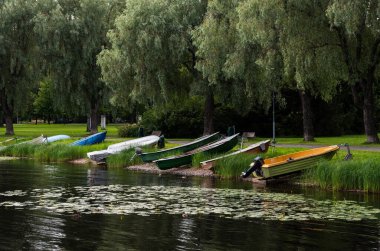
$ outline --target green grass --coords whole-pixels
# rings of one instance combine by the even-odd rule
[[[120,168],[128,166],[141,164],[143,163],[141,159],[138,155],[135,154],[135,149],[130,149],[128,150],[122,151],[121,153],[112,155],[110,156],[106,159],[107,165],[108,167],[113,168]]]
[[[304,142],[302,137],[280,137],[276,138],[276,142],[280,144],[301,144],[322,145],[334,145],[347,143],[350,145],[365,145],[366,143],[366,136],[364,135],[342,135],[344,136],[330,137],[316,137],[314,142]],[[255,138],[255,139],[251,141],[259,141],[267,138]],[[373,144],[378,146],[380,145],[378,144]],[[380,138],[380,133],[379,136]]]
[[[224,178],[236,178],[240,177],[241,173],[247,169],[254,158],[254,155],[245,154],[241,154],[239,155],[235,155],[225,158],[216,161],[214,168],[216,174]]]
[[[200,167],[200,163],[203,161],[209,160],[226,154],[228,153],[218,154],[213,154],[205,153],[201,152],[201,153],[194,154],[192,158],[192,167],[196,167],[196,168]]]
[[[31,138],[40,136],[42,134],[46,136],[51,136],[55,135],[64,134],[68,135],[72,137],[83,137],[88,135],[88,132],[86,132],[86,124],[36,124],[38,125],[32,124],[14,124],[15,137],[22,137]],[[117,128],[122,125],[114,124],[107,124],[107,137],[118,137],[118,133]],[[3,126],[0,130],[0,142],[8,138],[13,138],[8,136],[4,136],[5,132],[5,128]],[[99,126],[98,130],[101,131]]]
[[[367,192],[380,192],[380,157],[378,153],[354,151],[353,153],[354,157],[353,160],[347,161],[343,161],[342,159],[344,155],[341,155],[331,161],[324,161],[319,163],[316,168],[309,169],[303,174],[302,179],[306,184],[312,184],[324,189],[341,190],[361,190]]]
[[[85,158],[87,152],[103,149],[107,147],[106,142],[101,144],[94,145],[88,146],[71,146],[64,144],[43,144],[39,145],[25,144],[19,144],[10,146],[0,150],[0,155],[3,156],[19,157],[30,158],[34,159],[38,161],[47,162],[61,162],[83,158]]]

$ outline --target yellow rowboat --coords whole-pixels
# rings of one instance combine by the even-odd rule
[[[315,167],[320,160],[327,159],[331,159],[336,153],[339,149],[339,145],[333,145],[331,146],[321,147],[307,150],[284,155],[278,156],[273,158],[263,159],[261,157],[257,157],[254,162],[251,163],[250,167],[247,171],[242,173],[242,177],[244,178],[248,177],[252,173],[257,177],[265,179],[288,174],[300,171],[309,168]]]

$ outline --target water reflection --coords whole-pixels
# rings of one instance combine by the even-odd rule
[[[109,181],[108,173],[107,169],[103,168],[92,168],[87,170],[87,184],[88,186],[101,185],[107,185]]]
[[[46,215],[37,215],[31,215],[26,222],[29,226],[29,230],[24,237],[26,241],[23,247],[24,248],[35,250],[61,250],[62,241],[66,236],[63,229],[65,225],[65,220],[57,217]]]
[[[176,246],[176,250],[200,250],[199,245],[199,240],[194,234],[196,228],[196,224],[194,219],[193,218],[189,218],[185,215],[182,215],[182,217],[179,222],[178,227],[178,235],[177,239],[179,243],[177,247]]]

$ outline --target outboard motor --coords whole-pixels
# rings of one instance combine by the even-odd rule
[[[246,178],[250,176],[253,172],[255,172],[259,175],[262,176],[262,172],[261,168],[264,163],[264,161],[262,157],[259,156],[254,159],[254,160],[250,165],[250,166],[251,167],[244,172],[243,171],[241,177]]]
[[[135,154],[139,155],[142,154],[142,149],[140,147],[136,147],[135,150]]]
[[[165,140],[164,135],[161,135],[159,138],[159,139],[157,143],[158,148],[164,148],[165,146]]]

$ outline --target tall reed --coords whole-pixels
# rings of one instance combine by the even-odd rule
[[[135,149],[131,149],[120,152],[120,153],[109,156],[106,160],[107,164],[108,167],[115,168],[119,168],[128,166],[141,164],[143,163],[140,157],[135,153]]]
[[[100,144],[88,146],[72,146],[65,144],[56,144],[41,144],[37,145],[29,144],[18,144],[6,147],[0,150],[0,155],[4,156],[21,157],[32,158],[39,161],[50,162],[59,162],[78,159],[81,158],[85,158],[87,152],[98,150],[106,148],[106,144]]]
[[[380,158],[371,158],[369,159],[362,159],[347,161],[337,160],[320,162],[316,168],[309,169],[302,177],[305,182],[314,184],[324,189],[341,190],[362,190],[368,192],[380,192]]]
[[[215,173],[224,178],[227,178],[240,177],[241,173],[247,169],[253,160],[256,155],[244,154],[238,154],[240,155],[235,155],[224,158],[217,160],[214,166],[214,169]]]
[[[226,153],[220,154],[213,154],[201,152],[200,153],[194,154],[192,158],[192,167],[200,167],[200,163],[204,161],[212,159],[225,154]]]

